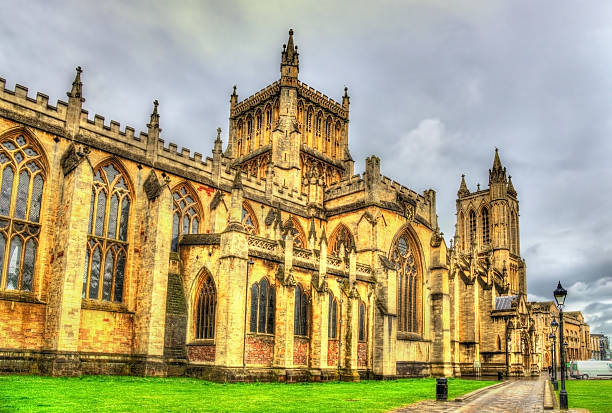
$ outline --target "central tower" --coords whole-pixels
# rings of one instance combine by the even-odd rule
[[[346,87],[340,104],[298,80],[299,68],[299,54],[293,38],[294,31],[290,29],[288,40],[281,51],[280,79],[240,102],[235,87],[230,99],[230,133],[228,146],[225,154],[246,174],[266,181],[267,185],[285,191],[308,195],[309,203],[321,204],[323,188],[353,174],[353,162],[348,149],[348,124],[349,102],[348,91]]]

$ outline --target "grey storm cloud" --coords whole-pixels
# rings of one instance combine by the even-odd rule
[[[55,1],[1,2],[0,14],[11,17],[0,26],[0,76],[6,78],[8,88],[19,83],[49,95],[51,100],[64,99],[78,64],[84,68],[85,108],[138,130],[145,129],[154,99],[159,99],[163,139],[209,155],[217,126],[227,129],[230,90],[235,83],[242,99],[278,79],[280,52],[291,26],[300,52],[300,79],[338,101],[347,85],[351,99],[350,145],[359,172],[366,156],[379,155],[383,173],[417,191],[435,188],[440,226],[448,241],[454,233],[455,199],[462,172],[471,190],[487,184],[495,146],[513,179],[520,200],[521,250],[527,262],[529,297],[550,300],[558,279],[568,290],[568,309],[583,311],[593,330],[612,334],[612,292],[610,288],[612,256],[612,169],[609,159],[612,149],[612,78],[609,73],[612,62],[612,2],[590,1],[588,7],[574,1],[390,1],[372,2],[274,1],[99,2]]]

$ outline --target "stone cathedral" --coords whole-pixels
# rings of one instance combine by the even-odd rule
[[[525,265],[520,255],[518,196],[496,150],[487,188],[470,192],[463,177],[458,191],[456,235],[447,242],[437,226],[436,193],[430,189],[420,194],[380,174],[380,158],[368,157],[363,174],[355,174],[349,147],[349,96],[346,87],[339,103],[299,80],[299,55],[291,31],[281,53],[280,79],[241,101],[235,88],[230,97],[228,139],[224,146],[219,128],[210,158],[160,139],[160,109],[155,101],[146,132],[140,132],[82,109],[85,97],[80,67],[65,101],[52,105],[42,92],[31,98],[24,86],[8,89],[0,78],[0,371],[57,375],[120,374],[199,377],[220,381],[270,380],[283,381],[406,377],[410,376],[491,374],[509,367],[512,374],[527,375],[542,368],[542,346],[526,298]]]

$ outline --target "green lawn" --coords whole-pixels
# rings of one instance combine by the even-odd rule
[[[424,399],[435,399],[435,379],[403,379],[395,381],[364,381],[360,383],[344,383],[340,382],[284,384],[272,383],[253,383],[219,384],[190,378],[153,378],[110,376],[87,376],[80,378],[59,378],[13,375],[0,377],[0,412],[214,412],[338,412],[343,411],[380,412]],[[495,382],[449,379],[449,399],[488,385]]]
[[[593,413],[608,413],[612,412],[612,380],[569,380],[565,382],[568,395],[568,400],[569,408],[584,408],[589,410]],[[561,385],[559,381],[559,389]]]

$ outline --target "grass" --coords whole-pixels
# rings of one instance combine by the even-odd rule
[[[568,394],[568,408],[584,408],[589,410],[593,413],[610,413],[612,410],[612,380],[566,380],[565,387]],[[559,392],[557,391],[557,399]],[[560,380],[559,387],[560,389]]]
[[[344,383],[340,382],[283,384],[275,383],[251,383],[221,384],[187,378],[152,378],[113,376],[86,376],[79,378],[59,378],[11,375],[0,377],[0,412],[155,412],[301,412],[381,412],[421,400],[435,398],[435,379],[403,379],[395,381],[363,381],[359,383]],[[449,399],[495,383],[487,381],[475,381],[449,378]]]

